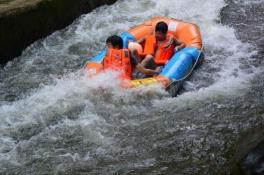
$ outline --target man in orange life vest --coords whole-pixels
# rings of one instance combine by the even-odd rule
[[[103,63],[103,67],[105,70],[109,70],[120,71],[121,75],[121,78],[132,79],[132,78],[133,69],[135,68],[140,72],[147,75],[152,75],[156,74],[160,72],[160,68],[159,67],[154,70],[144,68],[138,61],[138,54],[136,50],[133,50],[123,49],[123,42],[122,38],[116,35],[115,35],[108,37],[106,41],[107,47],[108,49],[106,57],[104,59]]]
[[[166,64],[168,60],[172,57],[175,52],[185,47],[185,44],[176,39],[173,35],[168,33],[168,26],[165,22],[161,21],[162,22],[158,22],[155,28],[155,35],[151,35],[148,37],[146,39],[144,50],[144,54],[145,56],[141,63],[144,67],[153,66],[151,67],[156,67],[157,65],[162,66]]]

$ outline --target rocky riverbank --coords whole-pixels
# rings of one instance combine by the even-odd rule
[[[114,3],[117,0],[0,0],[0,64],[4,64],[15,57],[19,56],[24,49],[33,42],[41,38],[45,37],[55,31],[63,28],[72,23],[72,21],[82,14],[86,13],[97,7],[101,5]]]

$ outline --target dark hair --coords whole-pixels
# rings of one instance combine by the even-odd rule
[[[106,41],[106,43],[111,43],[113,46],[114,47],[118,46],[121,50],[123,47],[123,42],[122,38],[116,35],[111,35],[113,36],[108,37]]]
[[[168,30],[168,26],[165,22],[161,21],[157,23],[155,28],[155,32],[156,31],[166,34]]]

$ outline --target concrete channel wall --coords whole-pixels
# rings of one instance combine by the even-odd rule
[[[3,65],[7,62],[20,55],[25,48],[32,43],[37,40],[41,38],[45,37],[55,31],[63,28],[72,23],[74,19],[78,17],[82,14],[87,13],[93,9],[99,6],[107,4],[111,4],[118,0],[0,0],[0,64]]]

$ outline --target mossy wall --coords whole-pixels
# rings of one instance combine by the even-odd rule
[[[35,41],[41,38],[45,37],[55,31],[63,28],[72,23],[74,19],[78,17],[82,14],[87,13],[93,9],[101,5],[114,3],[117,0],[44,0],[34,6],[30,6],[7,13],[3,14],[0,14],[0,64],[4,64],[15,57],[19,56],[26,47]]]

